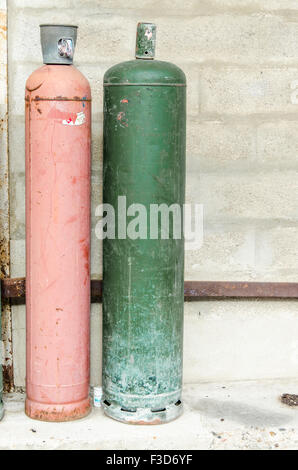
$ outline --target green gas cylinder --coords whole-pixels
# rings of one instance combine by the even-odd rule
[[[110,227],[104,227],[103,254],[103,404],[106,415],[121,421],[138,424],[157,424],[170,421],[181,414],[184,286],[184,263],[183,208],[185,193],[186,82],[184,72],[171,63],[154,60],[156,28],[153,23],[139,23],[137,34],[136,59],[109,68],[104,77],[104,176],[103,199]]]

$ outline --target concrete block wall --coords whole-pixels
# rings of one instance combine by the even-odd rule
[[[196,280],[298,281],[298,98],[298,0],[129,0],[8,0],[9,117],[11,232],[11,277],[25,275],[24,152],[24,85],[29,74],[41,64],[39,23],[72,23],[80,25],[75,63],[90,81],[93,95],[92,224],[92,278],[101,277],[101,246],[93,234],[96,221],[93,210],[101,202],[102,150],[102,78],[107,68],[121,61],[133,58],[136,23],[141,20],[156,22],[158,27],[157,58],[174,62],[186,71],[188,85],[187,162],[187,201],[204,204],[204,243],[199,251],[186,253],[185,278]],[[298,306],[297,302],[232,301],[189,302],[185,306],[185,382],[298,376]],[[25,308],[16,305],[13,309],[13,331],[15,383],[22,386],[25,379]],[[93,304],[91,313],[92,333],[92,384],[100,383],[101,363],[101,307]]]

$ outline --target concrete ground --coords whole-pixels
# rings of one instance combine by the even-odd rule
[[[75,422],[55,424],[30,420],[23,412],[24,394],[6,395],[5,400],[6,414],[0,425],[0,450],[9,449],[104,449],[108,450],[137,449],[215,449],[298,449],[298,408],[286,406],[280,402],[280,395],[284,393],[298,393],[298,381],[274,380],[226,383],[185,385],[184,394],[185,411],[182,417],[172,423],[156,426],[131,426],[114,421],[103,414],[102,409],[94,409],[87,418]]]

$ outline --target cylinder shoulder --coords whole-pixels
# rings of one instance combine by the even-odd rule
[[[91,99],[91,92],[89,82],[79,70],[73,66],[67,65],[44,65],[32,73],[26,83],[26,96],[30,94],[31,99],[38,98],[46,98],[51,99],[67,97],[69,99]]]
[[[123,84],[150,84],[154,83],[159,84],[173,84],[186,85],[186,78],[184,72],[176,65],[165,61],[147,60],[141,60],[138,59],[129,61],[118,64],[110,68],[104,75],[104,85]]]

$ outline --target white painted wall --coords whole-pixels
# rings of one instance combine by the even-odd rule
[[[39,24],[55,22],[80,25],[75,63],[91,82],[93,96],[92,229],[95,225],[94,208],[101,202],[102,116],[102,77],[107,68],[121,61],[133,58],[136,24],[141,20],[156,22],[158,27],[157,58],[174,62],[185,70],[188,80],[187,173],[187,202],[204,203],[205,217],[204,245],[200,251],[186,253],[185,279],[201,280],[298,281],[298,106],[291,84],[298,79],[298,0],[183,0],[83,0],[9,0],[9,133],[11,196],[11,277],[25,275],[24,156],[24,84],[29,74],[41,64]],[[276,301],[189,302],[185,307],[185,382],[279,377],[295,377],[298,372],[298,302]],[[25,385],[25,307],[13,307],[13,327],[15,380],[17,385]],[[101,368],[101,305],[92,305],[92,384],[99,384]],[[101,277],[101,247],[92,231],[92,278]]]

